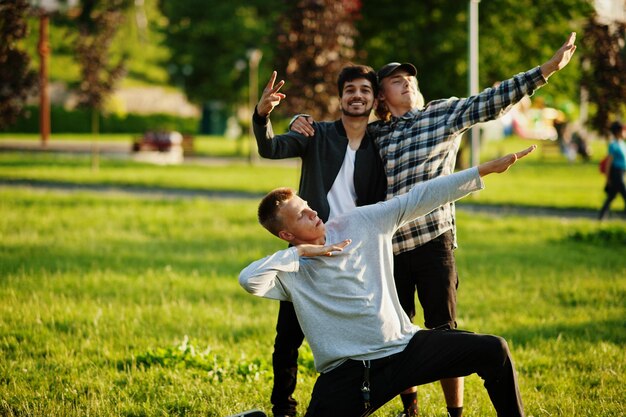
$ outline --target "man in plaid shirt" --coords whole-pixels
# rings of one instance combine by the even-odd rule
[[[518,75],[469,98],[452,98],[432,101],[423,109],[420,103],[421,96],[416,79],[417,69],[411,64],[389,63],[378,71],[380,93],[377,114],[381,120],[370,124],[371,132],[376,139],[386,169],[388,182],[387,199],[408,192],[414,184],[453,172],[462,133],[477,123],[493,120],[505,113],[511,106],[546,83],[549,76],[566,66],[575,50],[575,33],[573,33],[553,57],[542,65]],[[450,203],[403,227],[396,234],[393,241],[394,256],[394,272],[397,291],[403,308],[412,321],[415,314],[415,291],[424,311],[425,327],[432,329],[456,328],[456,294],[458,279],[454,255],[456,245],[454,204]],[[463,403],[463,378],[454,378],[441,381],[450,417],[461,416]],[[417,416],[417,395],[414,387],[401,395],[406,416]],[[309,117],[302,117],[293,122],[292,129],[307,136],[312,133]]]

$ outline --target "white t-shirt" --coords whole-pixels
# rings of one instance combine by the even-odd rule
[[[356,151],[351,149],[348,144],[341,168],[336,177],[332,186],[327,195],[327,199],[330,207],[329,220],[338,215],[342,214],[355,208],[357,196],[354,185],[354,170]]]

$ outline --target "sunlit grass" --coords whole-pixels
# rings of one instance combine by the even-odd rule
[[[278,186],[297,186],[299,175],[299,164],[295,163],[288,166],[273,163],[260,159],[252,166],[247,161],[248,140],[235,141],[213,136],[196,139],[197,154],[201,156],[239,156],[229,163],[210,166],[187,164],[180,166],[157,166],[135,163],[130,160],[112,159],[103,154],[99,172],[92,172],[90,155],[59,155],[48,153],[0,153],[0,179],[57,181],[75,184],[118,184],[160,188],[208,189],[219,191],[241,189],[246,191],[263,192]],[[504,175],[495,175],[485,178],[486,189],[465,201],[477,204],[514,205],[599,210],[605,196],[603,191],[604,179],[597,169],[597,162],[604,154],[604,143],[593,142],[594,158],[591,162],[568,162],[565,157],[551,154],[546,156],[540,149],[513,167]],[[538,141],[511,140],[489,143],[485,146],[481,160],[485,160],[535,144],[543,145]],[[105,140],[130,141],[130,135],[107,135]],[[77,135],[59,135],[58,138],[75,140],[85,136]],[[613,203],[613,210],[622,210],[623,204],[619,199]],[[30,135],[31,140],[35,140],[36,136]]]
[[[85,193],[62,193],[0,188],[0,413],[4,415],[160,415],[223,416],[248,408],[270,409],[271,372],[270,367],[277,303],[247,295],[237,284],[238,271],[249,262],[286,246],[255,223],[256,201],[214,201],[203,199],[152,199]],[[626,227],[622,221],[599,224],[593,221],[471,215],[459,211],[459,325],[469,330],[501,334],[508,339],[515,359],[528,416],[617,416],[626,413],[623,393],[626,293],[626,262],[624,258]],[[479,378],[467,378],[464,416],[495,415]],[[422,415],[444,415],[444,402],[438,384],[420,387]],[[296,394],[304,410],[315,376],[310,363],[310,351],[302,349],[300,380]],[[393,417],[401,408],[397,399],[376,415]],[[604,230],[614,230],[614,241],[603,242]]]
[[[0,153],[0,179],[9,180],[50,181],[72,184],[77,184],[138,187],[149,187],[157,189],[177,188],[191,190],[231,191],[236,192],[263,193],[280,186],[289,186],[296,187],[299,176],[298,164],[264,164],[250,165],[244,162],[233,161],[232,163],[209,165],[192,165],[158,166],[126,160],[102,158],[98,170],[92,170],[91,155],[75,155],[39,153]]]

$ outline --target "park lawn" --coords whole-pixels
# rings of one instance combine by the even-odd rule
[[[242,161],[239,142],[213,136],[204,138],[197,142],[205,144],[203,154],[234,158],[226,158],[226,162],[210,166],[190,163],[177,166],[156,166],[117,158],[101,157],[100,169],[95,173],[91,168],[91,157],[87,155],[75,155],[47,153],[22,153],[10,152],[0,153],[0,180],[25,181],[49,181],[73,184],[150,187],[155,189],[168,188],[180,188],[189,190],[242,191],[259,194],[279,186],[297,187],[299,176],[299,159],[287,165],[259,159],[253,164]],[[590,162],[569,162],[561,155],[542,152],[543,142],[514,139],[497,142],[487,142],[480,157],[484,161],[537,143],[537,151],[515,166],[505,176],[491,176],[486,179],[486,190],[467,199],[466,203],[503,206],[518,205],[530,207],[552,207],[566,209],[598,210],[605,196],[603,190],[604,178],[598,171],[597,164],[604,155],[604,143],[598,141],[592,142],[593,158]],[[623,210],[623,203],[619,199],[613,203],[613,211]]]
[[[237,285],[238,272],[251,261],[286,246],[255,224],[256,200],[159,199],[110,194],[64,193],[0,186],[0,414],[61,416],[82,415],[115,416],[223,416],[248,408],[270,409],[271,358],[277,303],[248,295]],[[501,334],[508,339],[516,363],[528,416],[618,416],[626,413],[623,389],[626,378],[624,354],[626,299],[625,223],[617,221],[598,223],[594,221],[472,215],[459,211],[459,325],[468,330]],[[466,382],[466,417],[495,415],[479,378],[471,375]],[[301,348],[300,378],[296,396],[304,408],[315,377],[309,349]],[[436,383],[420,388],[422,415],[444,415],[442,394]],[[394,417],[401,407],[398,399],[376,415]]]
[[[226,138],[218,135],[193,135],[193,156],[200,156],[227,157],[249,157],[250,141],[248,136],[243,136],[235,140]],[[52,133],[50,137],[50,143],[57,141],[77,141],[90,142],[95,140],[101,142],[124,142],[128,143],[130,149],[132,142],[141,137],[141,133],[101,133],[96,136],[83,133]],[[36,142],[41,142],[40,135],[29,133],[0,133],[0,142],[3,140],[22,140]]]
[[[172,188],[187,190],[237,192],[261,194],[279,186],[288,186],[297,187],[299,176],[298,164],[269,164],[265,163],[254,165],[238,162],[217,163],[213,165],[186,165],[162,166],[102,157],[97,172],[92,169],[90,155],[78,155],[39,153],[11,153],[0,153],[0,180],[25,181],[39,182],[44,181],[72,185],[96,185],[151,188],[155,190]]]

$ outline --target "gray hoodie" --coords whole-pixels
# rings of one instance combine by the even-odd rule
[[[472,192],[484,188],[476,167],[461,172],[417,184],[408,193],[377,204],[361,207],[330,220],[326,225],[326,244],[337,243],[350,238],[351,244],[331,256],[299,257],[296,248],[289,248],[252,263],[240,273],[239,282],[250,293],[262,297],[293,302],[298,319],[313,353],[316,369],[320,372],[328,372],[348,360],[370,360],[382,358],[402,351],[419,328],[411,323],[401,307],[396,291],[393,276],[392,236],[398,228],[444,204],[457,200]]]

